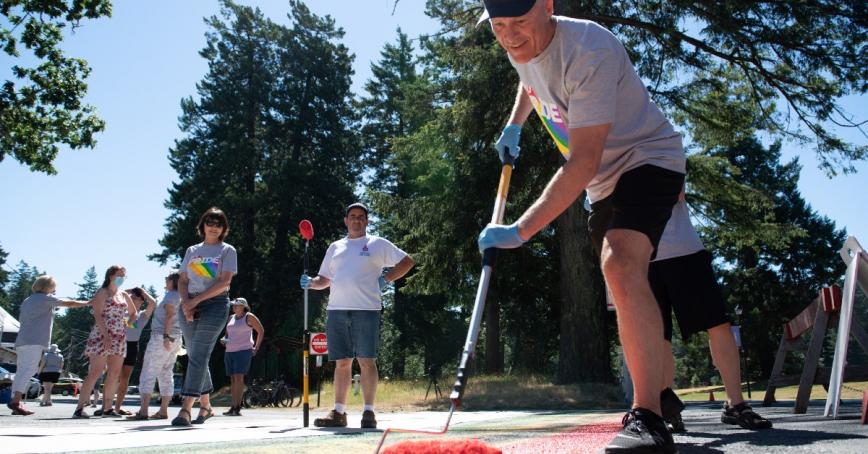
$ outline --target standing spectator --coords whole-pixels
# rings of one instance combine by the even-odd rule
[[[37,278],[31,288],[33,293],[23,301],[20,308],[19,319],[20,324],[19,331],[15,344],[17,369],[12,386],[13,397],[7,405],[14,415],[29,415],[34,413],[21,404],[22,397],[30,383],[30,379],[38,370],[43,353],[49,346],[52,332],[55,308],[59,306],[75,308],[87,306],[87,302],[71,300],[61,300],[53,296],[56,289],[56,281],[51,276],[43,275]]]
[[[135,322],[137,315],[136,309],[130,296],[120,289],[126,277],[125,268],[115,265],[107,269],[103,284],[90,301],[94,309],[95,322],[87,342],[84,353],[89,359],[88,375],[83,383],[77,407],[73,414],[73,418],[87,418],[91,417],[83,410],[88,398],[101,375],[106,373],[101,416],[106,417],[120,417],[111,407],[111,398],[116,390],[123,361],[126,354],[125,327],[125,320],[129,319],[131,323]]]
[[[121,408],[126,396],[130,378],[138,357],[139,343],[142,331],[153,313],[156,306],[156,302],[154,298],[140,287],[136,287],[126,291],[132,299],[134,305],[137,309],[137,316],[134,322],[128,324],[125,330],[126,346],[126,353],[120,375],[118,389],[114,407],[117,414],[127,416],[133,414]],[[147,301],[147,307],[143,311],[142,307]]]
[[[57,344],[52,344],[44,354],[40,363],[40,372],[39,379],[42,383],[43,391],[43,397],[40,406],[52,406],[52,400],[51,398],[53,386],[58,380],[64,364],[64,357],[60,352]]]
[[[160,410],[150,416],[150,419],[168,419],[168,406],[174,391],[174,384],[173,371],[177,356],[182,344],[181,337],[180,297],[177,291],[180,274],[174,270],[165,280],[166,294],[156,307],[151,325],[151,335],[145,351],[139,382],[141,405],[138,412],[126,419],[139,420],[149,419],[148,412],[150,399],[154,389],[155,382],[159,381],[161,402]]]
[[[230,377],[231,385],[232,407],[223,415],[230,416],[241,416],[242,397],[244,390],[244,379],[249,370],[252,357],[257,354],[263,340],[264,330],[260,321],[250,310],[248,303],[245,298],[237,298],[231,302],[232,313],[226,326],[225,331],[224,343],[226,348],[224,359],[226,374]],[[253,331],[256,331],[256,338],[254,343]]]
[[[197,226],[198,233],[203,242],[189,247],[182,262],[178,289],[185,321],[181,324],[189,359],[182,393],[183,399],[182,408],[171,424],[177,426],[188,426],[192,423],[201,424],[214,415],[210,403],[210,394],[213,388],[209,367],[209,360],[214,347],[225,325],[229,311],[229,292],[231,280],[237,272],[237,254],[234,247],[223,242],[229,231],[228,218],[222,210],[212,206],[201,217]],[[198,397],[200,404],[199,416],[193,421],[191,413],[194,402]]]
[[[329,343],[329,359],[336,361],[334,376],[335,396],[335,407],[326,417],[315,419],[314,425],[318,427],[345,427],[347,423],[345,405],[350,385],[353,358],[357,358],[361,371],[361,384],[364,400],[364,407],[361,422],[361,428],[376,428],[374,405],[378,376],[376,361],[379,339],[381,300],[381,292],[386,283],[403,277],[415,264],[411,257],[386,239],[367,235],[368,208],[360,203],[355,203],[346,208],[344,221],[348,231],[347,236],[331,244],[326,252],[317,277],[301,276],[300,283],[302,287],[319,290],[331,287],[326,326]],[[390,268],[389,272],[383,274],[384,268]]]

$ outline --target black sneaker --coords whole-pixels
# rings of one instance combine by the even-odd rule
[[[682,419],[681,413],[686,407],[684,404],[671,388],[666,388],[660,394],[661,404],[662,416],[668,429],[673,433],[681,433],[686,432],[686,428]]]
[[[103,413],[103,411],[102,409],[98,409],[94,411],[93,414],[94,417],[102,417]]]
[[[625,414],[622,420],[623,428],[605,448],[605,453],[657,453],[672,454],[677,453],[671,434],[667,429],[662,418],[653,412],[643,408],[635,408]]]
[[[72,418],[75,419],[86,419],[90,418],[90,415],[83,410],[83,408],[77,408],[73,414]]]

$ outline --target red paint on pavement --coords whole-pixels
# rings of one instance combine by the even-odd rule
[[[592,424],[584,425],[570,431],[556,435],[523,440],[503,447],[503,454],[533,453],[538,454],[562,454],[599,453],[623,426],[619,423],[606,423],[602,424]]]
[[[460,440],[456,441],[406,441],[390,446],[383,450],[383,454],[502,454],[501,450],[497,448],[489,446],[477,440]]]

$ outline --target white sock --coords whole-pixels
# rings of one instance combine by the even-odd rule
[[[374,405],[367,405],[367,403],[364,407],[363,411],[374,411]]]
[[[345,404],[339,403],[335,403],[335,407],[334,410],[338,413],[345,413]]]

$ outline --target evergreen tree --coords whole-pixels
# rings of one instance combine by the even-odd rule
[[[9,304],[8,310],[13,317],[19,318],[21,303],[32,294],[32,286],[37,278],[44,273],[40,271],[35,267],[31,266],[22,260],[12,272],[9,278],[9,283],[6,291]]]
[[[63,351],[66,361],[66,369],[83,377],[87,372],[87,361],[82,357],[86,340],[94,324],[93,308],[83,308],[65,309],[63,314],[57,318],[53,335],[53,342],[58,344]],[[92,266],[85,272],[81,282],[76,283],[78,289],[74,299],[81,301],[90,301],[99,289],[101,284],[94,266]]]
[[[0,245],[0,306],[7,310],[10,308],[9,305],[8,296],[6,292],[6,286],[8,282],[9,278],[9,274],[6,268],[6,262],[8,254]]]
[[[784,245],[759,243],[751,248],[727,239],[725,229],[709,230],[706,237],[714,252],[726,265],[719,270],[730,307],[740,306],[743,310],[742,335],[747,351],[760,367],[751,371],[767,377],[770,373],[780,335],[780,326],[797,314],[816,297],[820,288],[838,281],[845,268],[838,252],[846,237],[846,231],[836,229],[833,221],[817,214],[803,198],[797,188],[800,167],[797,157],[785,164],[780,163],[780,143],[765,148],[753,137],[736,146],[713,151],[713,155],[723,158],[740,170],[733,178],[762,192],[774,202],[773,214],[775,223],[792,225],[797,230]]]
[[[107,0],[75,1],[63,0],[19,0],[15,1],[0,1],[0,44],[10,63],[21,56],[20,47],[33,56],[37,64],[32,67],[13,65],[11,69],[16,81],[6,80],[0,93],[0,154],[0,162],[8,154],[34,171],[54,174],[53,161],[59,151],[59,143],[74,149],[95,147],[94,135],[104,129],[104,122],[96,115],[92,106],[82,104],[87,91],[86,79],[91,71],[85,60],[65,55],[62,48],[64,29],[79,27],[81,19],[94,19],[111,15],[111,2]]]

